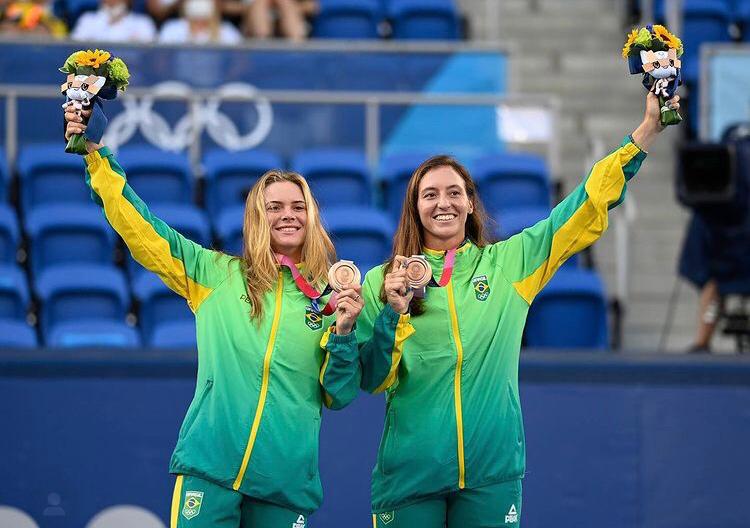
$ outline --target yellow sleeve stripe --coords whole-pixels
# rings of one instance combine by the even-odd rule
[[[319,380],[320,385],[323,391],[324,399],[324,403],[329,409],[333,403],[333,399],[327,391],[325,391],[324,384],[324,376],[330,357],[330,353],[326,349],[330,336],[334,327],[332,324],[326,331],[320,341],[320,347],[324,350],[326,350],[324,360],[320,371]]]
[[[146,268],[157,273],[169,288],[186,299],[192,311],[196,311],[204,300],[209,296],[212,290],[196,282],[187,276],[183,262],[172,255],[168,241],[158,234],[155,228],[139,214],[134,205],[123,196],[123,190],[126,183],[125,179],[112,169],[107,158],[102,158],[97,151],[87,157],[92,187],[103,201],[106,218],[124,240],[134,258]]]
[[[529,304],[567,258],[595,242],[608,227],[608,207],[619,199],[625,184],[625,176],[622,168],[641,152],[634,144],[629,143],[595,164],[585,184],[587,198],[575,212],[554,234],[549,256],[532,274],[513,284],[517,292]]]
[[[400,314],[396,329],[393,350],[391,356],[391,366],[388,374],[384,382],[373,391],[374,394],[382,392],[391,386],[396,381],[398,369],[403,353],[403,346],[406,339],[412,335],[415,331],[410,322],[410,314]]]

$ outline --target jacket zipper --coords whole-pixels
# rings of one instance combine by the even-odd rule
[[[457,453],[459,469],[459,476],[458,485],[459,489],[465,488],[465,472],[462,411],[461,396],[461,375],[463,356],[463,348],[460,336],[453,289],[453,281],[451,280],[448,284],[446,289],[452,330],[457,354],[457,359],[454,383],[454,396],[456,420],[457,438]]]
[[[283,281],[282,274],[279,272],[275,300],[275,307],[272,325],[264,357],[262,381],[258,403],[250,434],[239,472],[233,484],[233,490],[238,490],[244,477],[254,445],[264,408],[268,388],[270,369],[270,363],[277,333],[282,301],[282,293]]]

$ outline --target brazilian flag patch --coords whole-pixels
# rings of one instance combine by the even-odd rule
[[[378,516],[382,524],[386,524],[386,525],[393,521],[395,517],[395,511],[391,511],[387,512],[384,512],[379,514]]]
[[[488,280],[486,275],[482,275],[476,277],[472,279],[472,283],[474,288],[475,297],[481,301],[485,301],[489,296],[490,292],[490,288]]]
[[[323,320],[321,314],[316,311],[310,306],[306,307],[305,319],[306,325],[313,330],[318,330],[322,328],[322,324]]]
[[[189,520],[199,515],[202,503],[204,493],[196,491],[187,491],[185,497],[184,508],[183,506],[182,515]]]

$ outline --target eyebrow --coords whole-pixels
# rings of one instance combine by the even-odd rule
[[[447,189],[456,189],[463,190],[463,189],[460,185],[454,184],[452,184],[447,187]],[[439,190],[435,187],[426,187],[420,192],[423,193],[427,191],[435,191]]]
[[[270,205],[275,204],[283,205],[283,202],[276,200],[273,200],[266,202],[266,205]],[[306,205],[306,204],[304,200],[294,200],[296,201],[290,202],[294,205],[299,204]]]

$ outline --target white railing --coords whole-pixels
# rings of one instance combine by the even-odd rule
[[[514,147],[525,145],[541,146],[554,178],[559,174],[559,142],[557,130],[559,102],[556,98],[547,96],[520,95],[443,94],[398,92],[275,90],[253,90],[252,94],[239,90],[229,91],[220,95],[221,102],[245,102],[272,108],[272,104],[329,105],[360,105],[365,108],[364,133],[367,159],[373,169],[379,164],[381,148],[380,117],[382,107],[423,105],[436,106],[482,106],[497,109],[540,109],[548,114],[550,133],[548,138],[531,137],[528,141],[517,136],[498,138]],[[217,90],[200,89],[155,91],[151,89],[133,87],[121,98],[124,104],[138,105],[143,100],[174,100],[187,102],[190,123],[187,127],[190,137],[188,144],[191,160],[197,167],[201,158],[201,132],[216,116],[201,115],[216,107]],[[18,152],[18,117],[19,99],[61,99],[56,87],[0,84],[0,98],[5,99],[5,148],[10,164],[14,162]],[[50,115],[50,124],[62,117]],[[533,128],[535,123],[527,123],[528,128]]]

